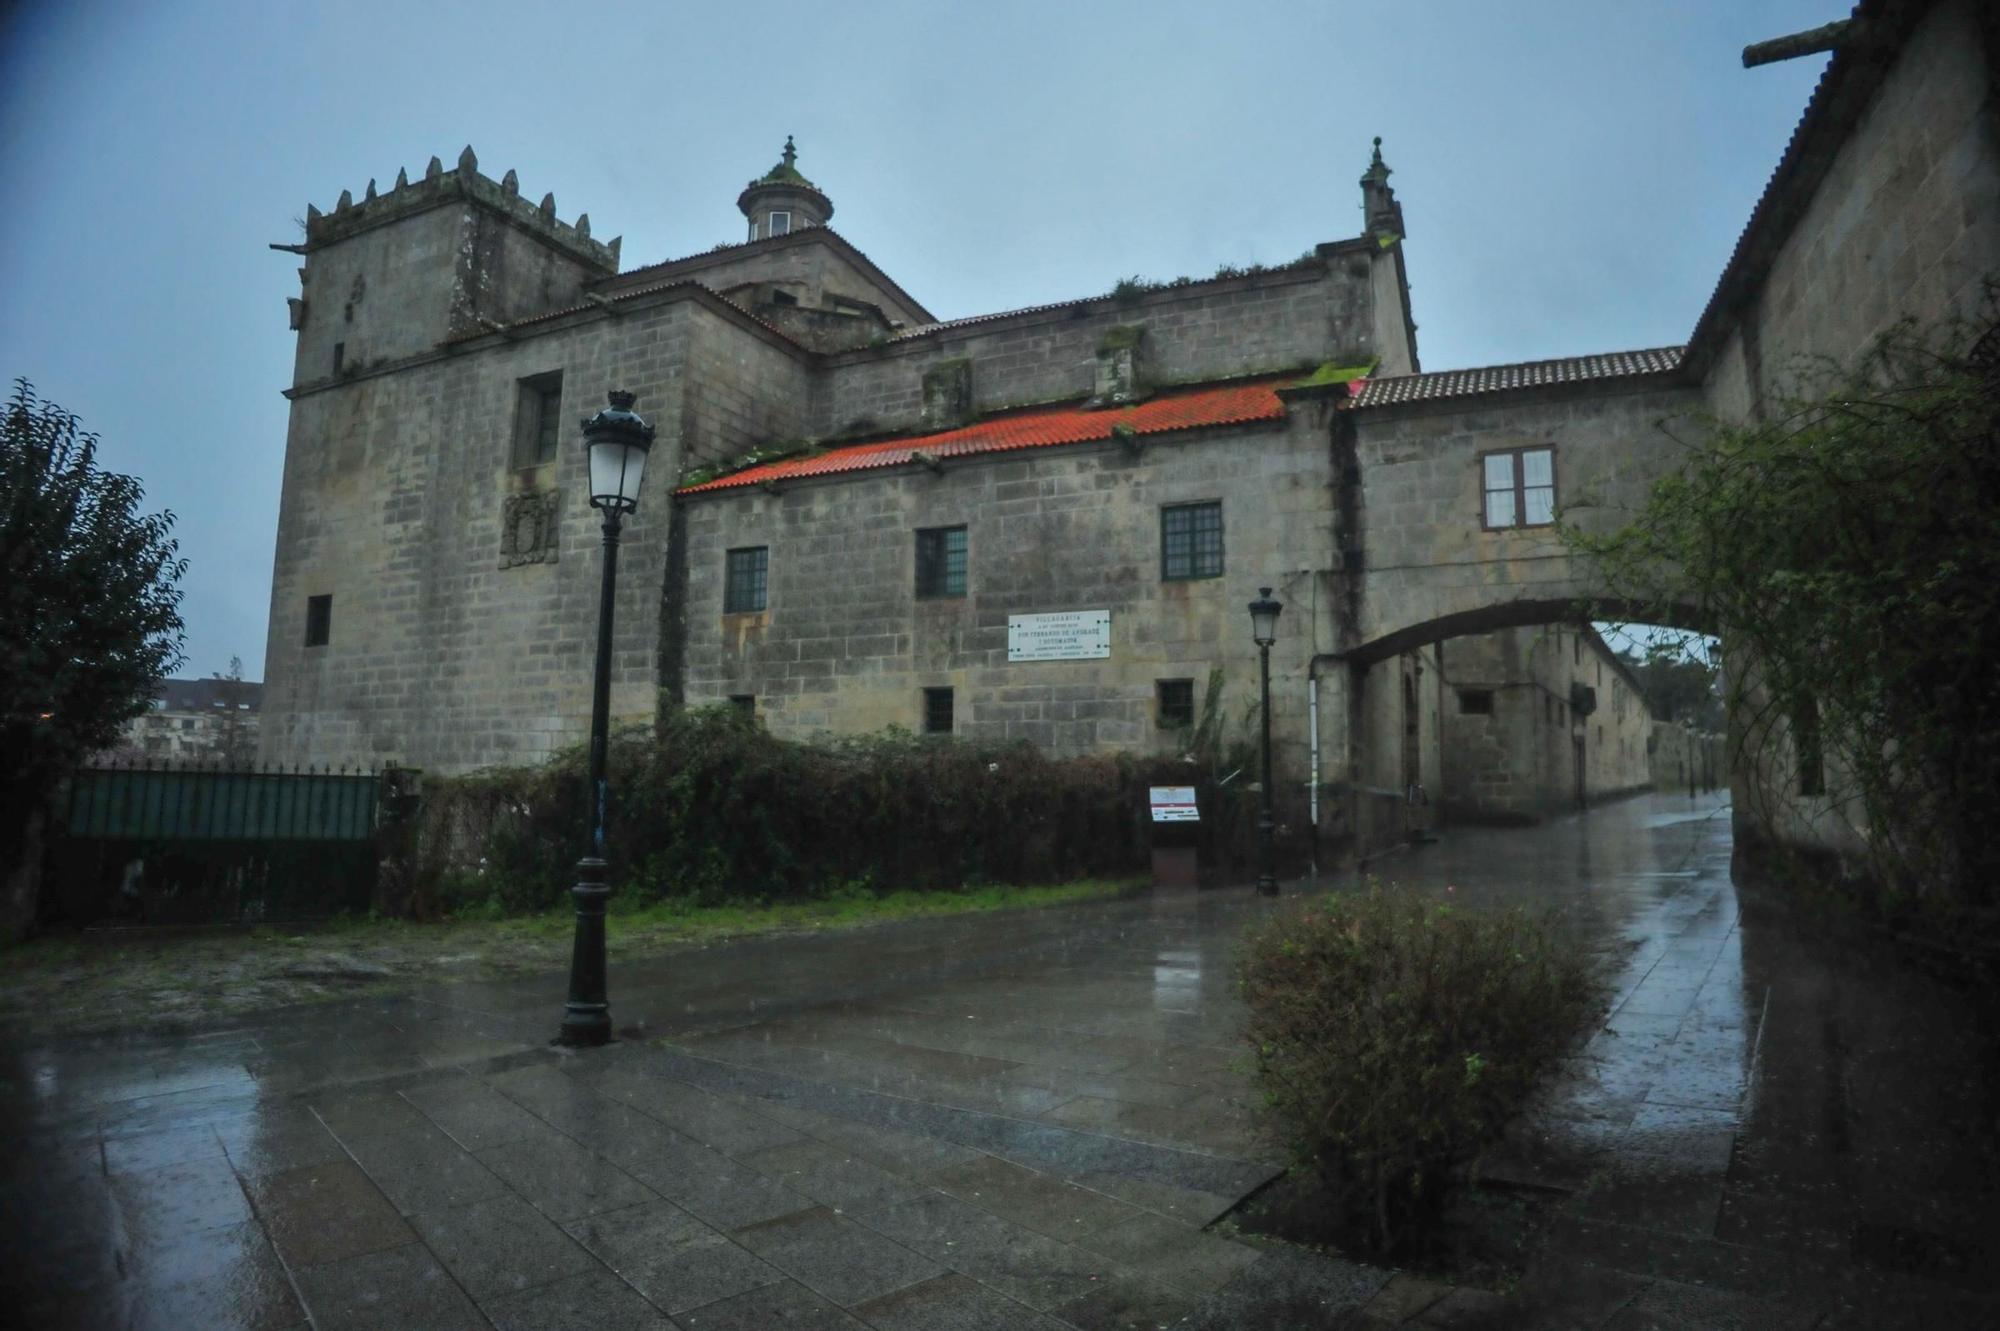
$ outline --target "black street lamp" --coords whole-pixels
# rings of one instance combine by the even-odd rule
[[[1260,598],[1248,604],[1253,623],[1253,637],[1260,649],[1261,685],[1261,807],[1258,824],[1260,871],[1256,886],[1260,895],[1275,896],[1278,890],[1275,874],[1274,825],[1272,802],[1272,779],[1269,652],[1276,639],[1276,625],[1283,606],[1272,598],[1272,588],[1260,588]]]
[[[610,392],[609,407],[583,423],[591,504],[602,511],[603,561],[593,693],[589,763],[590,835],[572,891],[576,918],[568,997],[557,1043],[570,1046],[596,1046],[610,1039],[604,916],[608,894],[606,847],[608,714],[617,554],[623,516],[634,510],[655,428],[630,410],[637,398],[629,391]]]

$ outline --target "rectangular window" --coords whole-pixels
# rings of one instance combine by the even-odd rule
[[[1222,576],[1224,561],[1222,507],[1219,501],[1163,507],[1161,511],[1162,580],[1187,580]]]
[[[1157,694],[1157,725],[1163,729],[1183,729],[1192,727],[1194,723],[1193,681],[1189,679],[1164,679],[1156,682]]]
[[[332,594],[309,596],[307,607],[305,645],[309,647],[327,645],[330,641]]]
[[[1488,529],[1549,525],[1555,521],[1555,485],[1552,448],[1543,447],[1485,454],[1481,460],[1483,492],[1483,526]]]
[[[333,347],[333,357],[332,370],[335,375],[339,374],[344,369],[344,358],[345,346],[344,342],[336,342]]]
[[[1825,791],[1823,746],[1817,701],[1806,697],[1795,709],[1793,717],[1793,738],[1796,755],[1798,788],[1800,796],[1823,796]]]
[[[1459,690],[1460,710],[1462,714],[1477,715],[1493,715],[1494,693],[1489,690],[1468,690]]]
[[[791,215],[789,211],[772,211],[769,216],[769,234],[774,237],[786,234],[791,230]]]
[[[767,607],[768,547],[731,549],[726,553],[724,613],[762,612]]]
[[[967,527],[955,527],[918,530],[916,534],[916,595],[920,598],[964,597],[967,587]]]
[[[560,438],[562,375],[556,373],[520,380],[517,407],[514,467],[521,468],[540,466],[554,461],[557,455]]]
[[[923,692],[923,728],[925,733],[936,734],[949,734],[954,732],[954,692],[951,687],[925,688]]]

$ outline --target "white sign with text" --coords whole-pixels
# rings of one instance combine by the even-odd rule
[[[1010,662],[1053,660],[1100,659],[1110,657],[1110,611],[1106,609],[1027,615],[1010,615],[1008,622],[1008,658]]]
[[[1152,822],[1199,821],[1194,787],[1149,787],[1151,818]]]

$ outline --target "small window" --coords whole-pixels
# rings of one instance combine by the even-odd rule
[[[769,215],[769,233],[772,237],[788,234],[791,229],[792,218],[790,211],[772,211]]]
[[[327,645],[330,641],[332,598],[331,594],[308,597],[305,644],[309,647]]]
[[[1164,679],[1156,682],[1157,694],[1157,724],[1162,729],[1183,729],[1192,727],[1194,723],[1193,681],[1189,679]]]
[[[744,720],[754,723],[756,716],[756,704],[755,695],[731,695],[728,700],[731,706],[741,715]]]
[[[558,373],[521,380],[519,385],[514,466],[518,468],[536,467],[554,461],[557,455],[560,435],[562,376]]]
[[[344,365],[345,342],[335,342],[333,349],[332,372],[337,375],[342,372]]]
[[[1467,690],[1459,690],[1460,713],[1471,715],[1493,715],[1494,695],[1490,690]]]
[[[1819,711],[1816,700],[1807,697],[1793,710],[1793,738],[1796,757],[1799,794],[1803,796],[1821,796],[1825,794],[1824,760]]]
[[[967,588],[967,527],[958,527],[923,529],[916,532],[916,595],[920,598],[965,597]]]
[[[1483,493],[1483,526],[1488,529],[1549,525],[1555,521],[1555,485],[1553,469],[1553,449],[1547,447],[1490,453],[1482,457]]]
[[[1161,511],[1162,580],[1187,580],[1222,576],[1224,561],[1222,507],[1219,501],[1164,507]]]
[[[768,546],[728,550],[726,554],[724,613],[739,613],[764,611],[767,607],[768,563]]]
[[[799,302],[795,295],[781,289],[772,289],[770,296],[772,305],[784,307],[796,307]]]
[[[923,690],[923,729],[926,734],[949,734],[954,732],[954,692],[951,687],[927,688]]]

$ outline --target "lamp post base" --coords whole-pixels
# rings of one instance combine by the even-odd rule
[[[565,1012],[555,1043],[572,1047],[594,1047],[610,1042],[611,1034],[606,978],[605,913],[609,889],[605,879],[606,861],[588,856],[578,863],[578,881],[572,889],[576,918],[568,997]]]

